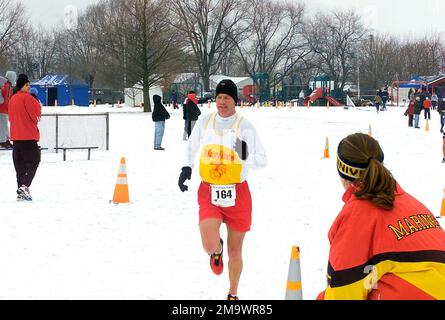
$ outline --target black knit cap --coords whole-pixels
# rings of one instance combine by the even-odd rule
[[[24,86],[29,82],[30,82],[27,75],[25,74],[20,74],[16,82],[16,86],[18,91],[20,91],[23,87]]]
[[[238,100],[238,89],[236,85],[232,80],[228,79],[223,79],[217,86],[215,92],[215,96],[217,97],[220,93],[226,94],[232,97],[237,104]]]

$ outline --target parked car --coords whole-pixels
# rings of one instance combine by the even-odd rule
[[[89,90],[89,96],[90,104],[93,104],[95,99],[97,105],[98,104],[114,104],[120,101],[120,103],[124,103],[125,98],[124,97],[124,92],[116,90],[105,88],[93,88]]]

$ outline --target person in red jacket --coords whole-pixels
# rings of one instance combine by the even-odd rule
[[[409,127],[413,127],[414,109],[414,97],[412,97],[409,102],[407,109],[405,113],[408,117],[408,125]]]
[[[431,120],[431,115],[430,110],[432,106],[432,104],[431,100],[427,97],[426,97],[423,103],[424,113],[425,120]]]
[[[15,84],[16,80],[16,73],[13,71],[7,71],[6,78],[0,77],[0,147],[7,148],[12,148],[12,144],[10,142],[10,136],[8,122],[8,109],[10,97],[11,97],[13,92],[12,88]]]
[[[16,172],[18,188],[17,191],[17,201],[33,201],[29,189],[33,180],[40,162],[40,149],[37,143],[40,138],[39,130],[37,125],[41,115],[41,105],[29,93],[30,87],[30,83],[26,75],[20,74],[17,80],[17,93],[11,97],[9,104],[9,116],[11,136],[13,143],[13,160]]]
[[[378,142],[367,134],[357,133],[348,136],[339,143],[337,157],[337,169],[346,192],[343,197],[345,205],[335,220],[328,234],[330,245],[329,260],[327,276],[328,286],[317,299],[333,299],[366,300],[445,299],[445,233],[432,213],[421,203],[403,190],[383,164],[384,154]]]

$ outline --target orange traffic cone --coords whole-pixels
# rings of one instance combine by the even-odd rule
[[[125,157],[122,157],[120,163],[119,171],[112,202],[115,204],[124,203],[128,203],[130,202],[129,197],[129,193],[127,177],[126,162],[126,161]]]
[[[56,100],[55,98],[54,107],[58,107],[58,103],[57,98]]]
[[[298,246],[293,246],[292,249],[290,262],[289,267],[287,284],[286,287],[285,300],[303,300],[302,281],[301,275],[300,258],[300,250]]]
[[[93,107],[96,107],[97,105],[96,99],[94,99],[93,103]]]
[[[426,121],[425,131],[428,132],[430,130],[428,118]]]
[[[330,158],[329,149],[329,140],[327,136],[326,138],[326,142],[324,152],[324,157],[322,158],[326,159]]]
[[[445,187],[444,189],[442,203],[440,214],[441,215],[436,218],[438,218],[445,217]]]
[[[368,133],[369,136],[372,137],[372,131],[371,124],[369,124]]]

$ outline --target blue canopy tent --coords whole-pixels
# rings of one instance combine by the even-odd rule
[[[57,99],[57,106],[67,106],[71,105],[70,96],[70,83],[68,75],[48,75],[41,79],[32,83],[30,85],[38,90],[38,98],[42,103],[43,105],[50,106],[54,106]],[[72,83],[72,95],[75,105],[89,107],[89,86],[86,84],[75,80]]]

